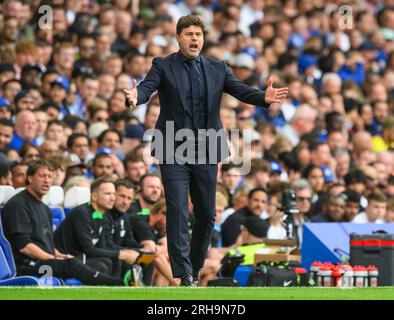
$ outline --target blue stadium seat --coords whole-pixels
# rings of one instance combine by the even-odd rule
[[[56,278],[41,278],[28,276],[24,276],[16,277],[16,269],[10,244],[4,235],[1,220],[0,218],[0,286],[57,286],[61,285],[61,281]]]
[[[64,280],[64,284],[67,286],[80,286],[82,285],[81,281],[78,280],[73,278],[68,279]]]
[[[53,230],[54,231],[56,230],[65,218],[65,214],[63,208],[59,207],[51,207],[52,214]]]

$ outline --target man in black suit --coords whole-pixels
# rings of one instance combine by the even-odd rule
[[[163,143],[157,142],[163,148],[161,153],[154,150],[154,155],[159,159],[167,206],[167,224],[168,248],[173,275],[181,280],[181,285],[190,286],[197,285],[199,272],[204,262],[214,226],[217,164],[228,156],[225,139],[218,134],[220,141],[213,149],[209,138],[200,136],[201,129],[220,132],[222,128],[220,117],[220,104],[223,91],[230,94],[243,102],[268,108],[271,103],[282,103],[289,88],[273,89],[271,77],[267,89],[263,92],[245,85],[234,76],[224,62],[206,58],[200,55],[204,40],[205,26],[198,17],[190,15],[179,18],[177,25],[177,40],[180,48],[178,52],[163,58],[156,57],[152,62],[152,66],[144,80],[137,87],[135,79],[131,90],[125,90],[127,106],[133,108],[148,101],[151,95],[158,89],[161,108],[154,135],[154,142],[161,135]],[[189,188],[194,210],[195,219],[189,248],[188,217],[188,198]],[[193,148],[197,148],[198,152],[190,154],[190,148],[186,156],[177,148],[184,143],[192,143]],[[191,133],[180,142],[172,135],[182,129],[188,129]],[[198,158],[196,163],[196,153],[198,153]],[[206,141],[209,145],[204,148]],[[177,149],[175,153],[170,149]]]

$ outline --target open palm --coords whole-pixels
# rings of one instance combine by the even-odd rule
[[[131,90],[129,89],[125,89],[123,90],[130,105],[131,110],[132,109],[136,107],[138,98],[137,85],[137,83],[135,79],[132,80],[133,85]]]
[[[273,88],[273,80],[270,76],[267,82],[267,87],[265,93],[265,102],[269,104],[275,103],[282,104],[285,98],[288,93],[288,87],[280,88]]]

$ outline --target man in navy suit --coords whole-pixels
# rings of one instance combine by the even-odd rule
[[[198,286],[199,271],[204,263],[214,227],[217,163],[223,160],[228,154],[225,143],[221,143],[214,148],[206,147],[205,154],[210,160],[207,162],[202,151],[204,161],[200,161],[201,147],[205,145],[206,138],[201,139],[200,132],[207,130],[218,132],[223,128],[220,118],[220,104],[223,91],[246,103],[268,108],[271,103],[282,103],[289,88],[272,88],[272,78],[269,79],[267,90],[263,92],[245,85],[235,77],[225,63],[200,56],[204,41],[205,26],[198,17],[190,15],[181,17],[177,24],[176,36],[180,48],[178,52],[163,58],[156,57],[146,77],[137,87],[135,78],[132,90],[125,90],[127,107],[133,108],[148,101],[151,95],[158,89],[161,108],[154,137],[159,133],[163,138],[163,150],[159,159],[165,194],[167,209],[167,227],[168,249],[173,276],[181,279],[181,286]],[[187,153],[185,162],[179,160],[184,154],[171,153],[168,149],[191,141],[198,150],[198,159]],[[188,196],[190,190],[195,220],[189,247],[188,219]],[[181,141],[174,139],[173,132],[169,132],[170,126],[176,133],[183,129],[188,129],[191,134]]]

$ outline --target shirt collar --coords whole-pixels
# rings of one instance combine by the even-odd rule
[[[182,63],[189,62],[187,61],[194,60],[199,63],[201,62],[201,58],[200,55],[198,56],[194,59],[189,59],[180,52],[182,51],[178,51],[178,54]]]

